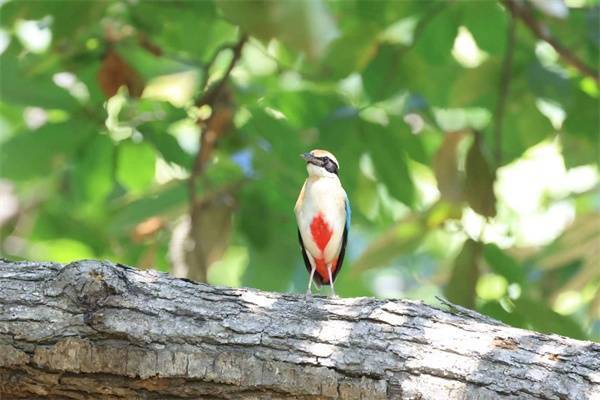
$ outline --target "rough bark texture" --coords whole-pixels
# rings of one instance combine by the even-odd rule
[[[420,303],[399,300],[383,301],[370,298],[340,299],[313,298],[307,301],[301,296],[262,292],[250,289],[218,288],[179,279],[152,271],[142,271],[105,262],[85,261],[66,265],[0,261],[0,398],[109,399],[439,399],[600,399],[600,345],[512,328],[474,313],[445,312]]]

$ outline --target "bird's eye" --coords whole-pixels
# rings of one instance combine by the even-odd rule
[[[328,172],[336,174],[338,173],[338,168],[337,164],[327,157],[324,157],[324,167]]]

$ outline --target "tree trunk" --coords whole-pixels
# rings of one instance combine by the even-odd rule
[[[142,271],[105,262],[85,261],[65,265],[42,263],[0,261],[0,398],[105,399],[281,399],[600,399],[600,344],[513,328],[461,308],[443,311],[421,303],[399,300],[306,298],[296,295],[263,292],[251,289],[219,288],[175,278],[155,271]]]

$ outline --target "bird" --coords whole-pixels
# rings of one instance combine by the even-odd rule
[[[310,275],[306,294],[307,298],[312,295],[311,286],[314,282],[317,287],[326,284],[330,285],[332,297],[336,297],[334,286],[334,282],[343,264],[350,225],[351,211],[347,195],[338,177],[339,164],[335,156],[326,150],[316,149],[300,155],[306,162],[308,176],[301,190],[294,209],[298,227],[298,237],[305,266]]]

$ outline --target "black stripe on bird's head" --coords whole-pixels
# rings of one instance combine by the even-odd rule
[[[309,164],[312,164],[319,167],[323,168],[327,171],[334,174],[338,175],[339,165],[337,159],[330,152],[323,150],[317,149],[310,152],[304,153],[300,156]]]

